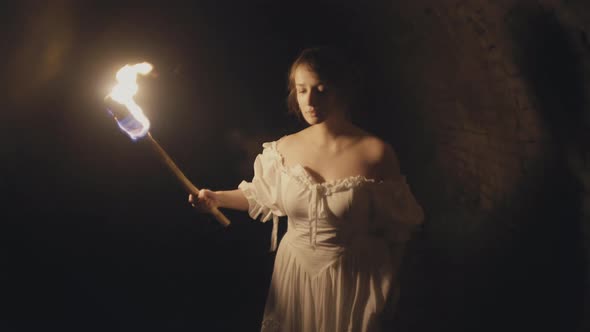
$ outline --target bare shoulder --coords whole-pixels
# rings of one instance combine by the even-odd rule
[[[375,136],[371,135],[367,135],[363,137],[361,143],[363,151],[365,151],[365,156],[369,162],[373,163],[377,163],[383,161],[387,159],[397,159],[396,153],[393,148],[390,144]]]
[[[302,139],[302,131],[288,135],[284,136],[276,142],[276,148],[281,156],[283,157],[283,160],[286,165],[290,165],[295,160],[300,160],[301,155]]]
[[[365,154],[365,158],[373,170],[375,177],[382,179],[391,179],[397,177],[400,172],[399,161],[396,153],[394,149],[390,144],[375,136],[371,135],[366,135],[362,141],[362,149]]]
[[[294,145],[296,145],[299,140],[300,132],[297,132],[292,134],[286,135],[277,140],[277,149],[280,151],[286,150],[290,150]]]

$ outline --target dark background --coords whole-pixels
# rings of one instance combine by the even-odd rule
[[[234,225],[225,231],[214,221],[191,210],[181,187],[145,142],[133,142],[118,129],[101,102],[114,83],[114,74],[123,64],[150,61],[160,76],[141,80],[138,101],[152,122],[152,133],[199,188],[230,189],[252,176],[252,162],[262,143],[301,128],[295,119],[287,115],[285,103],[287,68],[303,47],[351,38],[364,31],[348,32],[342,22],[355,15],[349,8],[290,3],[190,2],[130,3],[54,1],[4,5],[2,18],[7,39],[2,41],[9,56],[2,88],[7,93],[3,115],[3,190],[5,195],[2,222],[2,303],[6,308],[0,316],[0,329],[7,331],[46,330],[50,328],[81,331],[145,330],[168,331],[228,330],[255,331],[259,327],[274,256],[268,252],[271,225],[252,222],[245,213],[227,213]]]
[[[0,331],[72,330],[77,331],[257,331],[259,327],[274,257],[268,250],[271,225],[251,221],[247,214],[225,211],[234,224],[225,230],[213,220],[190,209],[185,192],[144,141],[132,142],[106,113],[102,100],[114,83],[114,74],[123,64],[150,61],[159,77],[142,79],[137,99],[152,122],[151,132],[199,188],[231,189],[252,176],[252,163],[263,142],[271,141],[302,127],[285,111],[287,69],[302,48],[330,43],[347,49],[364,71],[363,109],[354,120],[392,144],[402,161],[402,169],[427,214],[426,226],[411,244],[402,279],[406,281],[400,307],[389,328],[399,331],[509,331],[526,330],[581,331],[587,328],[588,244],[588,62],[588,5],[581,1],[472,1],[426,1],[410,4],[399,1],[330,1],[310,2],[280,1],[108,2],[46,1],[4,2],[0,7],[2,17],[1,46],[3,56],[1,86],[2,219],[0,223],[0,263]]]

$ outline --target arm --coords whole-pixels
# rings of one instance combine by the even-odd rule
[[[248,201],[247,200],[243,193],[240,189],[236,189],[229,191],[216,191],[214,192],[217,197],[218,202],[218,206],[224,208],[228,208],[243,211],[247,211],[249,207]]]
[[[277,217],[286,215],[285,214],[281,204],[280,191],[273,188],[280,188],[281,174],[280,170],[277,165],[277,157],[273,153],[271,143],[265,143],[263,153],[258,155],[254,163],[254,176],[251,182],[242,181],[237,189],[224,191],[213,191],[205,189],[201,190],[196,197],[189,195],[189,201],[194,207],[203,212],[211,212],[215,207],[224,208],[228,208],[243,211],[248,211],[251,218],[256,219],[262,214],[261,221],[265,222],[273,216]]]
[[[204,212],[210,212],[213,207],[234,209],[236,210],[247,211],[249,207],[248,202],[246,198],[240,189],[238,189],[227,191],[213,191],[206,189],[201,189],[196,200],[192,194],[189,194],[188,202],[194,207]]]
[[[384,180],[393,180],[399,178],[401,175],[399,161],[396,154],[394,149],[388,144],[383,142],[379,147],[378,151],[378,161],[376,167],[380,178]]]
[[[384,142],[377,142],[381,144],[376,144],[375,152],[376,158],[375,157],[376,163],[375,168],[379,178],[383,180],[397,180],[402,176],[401,173],[399,160],[395,151],[390,145]],[[394,270],[394,274],[397,274],[401,266],[405,252],[406,242],[390,242],[388,246],[391,258],[392,265]],[[406,231],[403,228],[399,230]]]

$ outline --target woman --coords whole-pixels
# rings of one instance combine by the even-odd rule
[[[276,248],[276,233],[278,217],[288,215],[288,229],[278,247],[273,274],[263,318],[262,331],[379,331],[379,319],[391,295],[396,296],[396,276],[404,245],[414,227],[423,221],[423,212],[401,174],[394,150],[387,143],[355,126],[350,120],[350,115],[354,85],[346,75],[350,69],[340,56],[325,49],[305,49],[292,65],[289,76],[289,108],[303,118],[309,126],[302,130],[273,142],[265,143],[254,164],[254,176],[251,182],[242,182],[236,190],[228,191],[201,190],[196,200],[191,194],[188,201],[205,212],[213,206],[247,211],[254,220],[260,216],[262,221],[273,219],[272,250]]]

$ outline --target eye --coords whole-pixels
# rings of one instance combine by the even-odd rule
[[[300,94],[302,94],[306,92],[306,90],[304,89],[297,89],[297,93]]]

